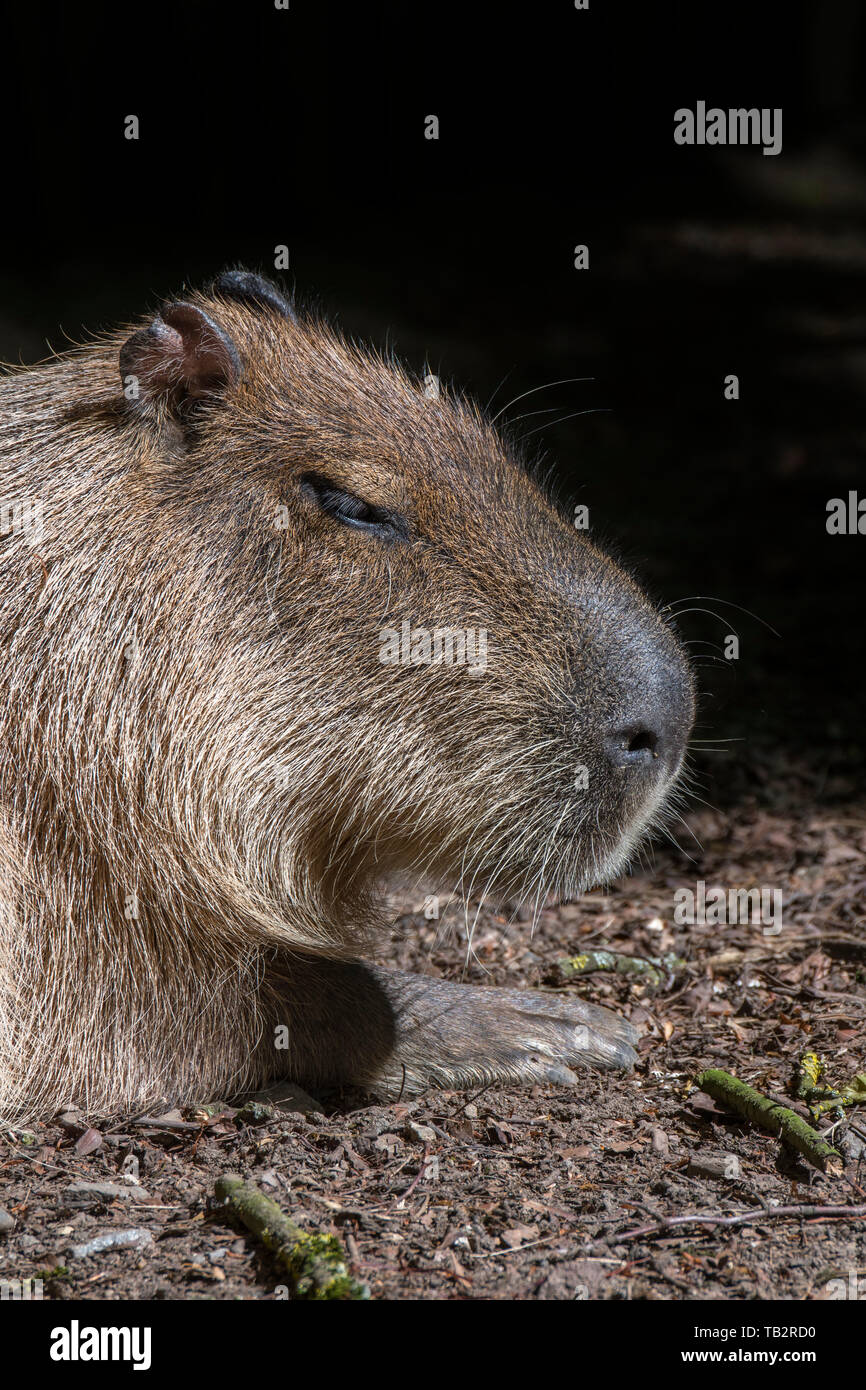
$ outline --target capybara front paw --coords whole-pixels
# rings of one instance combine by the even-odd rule
[[[499,1036],[507,1046],[510,1040],[514,1048],[514,1064],[523,1080],[543,1079],[560,1084],[574,1084],[578,1079],[570,1068],[592,1066],[607,1069],[629,1069],[635,1063],[638,1034],[631,1024],[606,1008],[590,1004],[580,999],[534,992],[507,992],[509,1002],[499,1021]]]
[[[498,1082],[524,1084],[543,1082],[571,1086],[580,1083],[574,1068],[629,1069],[636,1059],[637,1032],[630,1024],[611,1011],[578,998],[561,994],[465,986],[383,971],[377,977],[392,984],[392,997],[398,996],[394,1053],[373,1084],[376,1092],[392,1094],[396,1086],[405,1095],[433,1086],[457,1089]]]

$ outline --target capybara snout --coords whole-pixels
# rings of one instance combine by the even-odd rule
[[[548,891],[571,895],[617,872],[664,806],[681,768],[694,710],[691,670],[673,632],[633,580],[554,507],[473,403],[297,314],[275,285],[232,271],[205,292],[166,303],[147,323],[0,380],[0,496],[6,509],[35,508],[39,526],[9,525],[0,539],[0,1004],[0,1111],[84,1100],[94,1109],[213,1094],[276,1074],[410,1089],[496,1077],[559,1079],[573,1064],[624,1065],[631,1058],[630,1030],[602,1010],[552,1009],[528,994],[472,1006],[470,989],[442,1004],[412,978],[347,964],[379,919],[377,884],[394,869],[426,871],[463,889],[540,900]],[[269,1052],[269,1034],[284,1015],[292,1017],[289,1056]],[[345,1047],[345,1033],[365,1031],[366,1049]]]

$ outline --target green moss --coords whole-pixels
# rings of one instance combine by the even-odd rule
[[[215,1190],[217,1196],[226,1200],[230,1209],[269,1249],[288,1274],[293,1298],[314,1300],[364,1299],[369,1297],[368,1288],[349,1277],[345,1253],[339,1241],[334,1236],[305,1231],[283,1213],[276,1203],[236,1175],[226,1175],[217,1180]]]
[[[259,1124],[277,1117],[277,1113],[273,1106],[254,1101],[248,1101],[237,1113],[234,1118],[236,1122],[244,1124]]]
[[[359,1295],[358,1286],[349,1274],[344,1261],[344,1253],[339,1242],[334,1236],[308,1232],[286,1250],[283,1262],[293,1280],[296,1297],[320,1301],[347,1299],[357,1299]],[[324,1283],[320,1275],[323,1263],[332,1270],[331,1277]]]

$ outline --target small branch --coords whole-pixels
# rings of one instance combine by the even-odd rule
[[[131,1122],[127,1127],[149,1128],[171,1132],[179,1132],[198,1133],[208,1126],[204,1123],[171,1119],[162,1119],[154,1117],[139,1117]]]
[[[700,1224],[722,1227],[732,1227],[757,1221],[796,1217],[803,1219],[856,1219],[866,1217],[866,1205],[825,1205],[801,1204],[773,1207],[762,1207],[731,1216],[711,1214],[682,1215],[663,1218],[654,1223],[609,1236],[594,1242],[579,1252],[581,1256],[599,1249],[648,1236],[660,1234],[685,1225]]]
[[[694,1082],[701,1090],[758,1126],[776,1135],[803,1154],[813,1165],[831,1176],[840,1176],[843,1167],[841,1155],[834,1149],[809,1125],[791,1109],[783,1107],[725,1071],[711,1068],[697,1076]]]
[[[844,1115],[844,1107],[866,1103],[866,1073],[860,1073],[854,1076],[851,1082],[840,1090],[835,1089],[826,1079],[826,1063],[814,1053],[805,1053],[801,1058],[795,1074],[796,1095],[807,1103],[812,1118],[816,1123],[829,1111],[836,1112],[840,1121]]]
[[[610,1236],[604,1244],[617,1245],[624,1240],[637,1240],[642,1236],[657,1236],[665,1230],[670,1230],[677,1226],[699,1225],[706,1226],[744,1226],[755,1220],[775,1220],[784,1216],[798,1216],[802,1218],[831,1220],[846,1219],[850,1220],[866,1215],[866,1203],[857,1207],[817,1207],[804,1201],[799,1207],[758,1207],[748,1212],[741,1212],[736,1216],[666,1216],[649,1226],[635,1226],[633,1230],[626,1230],[618,1236]]]
[[[554,964],[554,971],[559,982],[565,982],[579,976],[598,971],[607,971],[636,978],[655,988],[685,970],[687,963],[672,952],[658,958],[652,957],[646,958],[634,957],[604,949],[599,949],[585,952],[577,956],[558,959]]]
[[[285,1215],[277,1204],[237,1176],[230,1175],[219,1178],[214,1188],[218,1198],[225,1199],[231,1212],[258,1237],[287,1273],[293,1297],[304,1300],[354,1300],[369,1298],[369,1289],[349,1277],[346,1256],[339,1241],[333,1236],[307,1232]]]

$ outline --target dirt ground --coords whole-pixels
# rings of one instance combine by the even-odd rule
[[[854,1110],[831,1136],[845,1158],[844,1176],[826,1177],[783,1149],[777,1139],[718,1109],[689,1082],[704,1067],[725,1067],[766,1094],[790,1099],[796,1060],[809,1048],[828,1058],[832,1081],[841,1085],[863,1068],[866,1049],[865,817],[843,761],[813,767],[752,750],[747,768],[725,767],[731,809],[695,808],[676,832],[681,847],[659,847],[649,868],[571,904],[545,907],[533,934],[523,912],[481,910],[467,963],[463,906],[443,902],[439,921],[425,919],[420,898],[394,901],[392,961],[438,976],[487,984],[570,988],[626,1013],[643,1033],[639,1066],[628,1078],[584,1073],[578,1088],[489,1089],[479,1094],[433,1093],[420,1100],[382,1106],[358,1094],[322,1094],[314,1108],[247,1125],[231,1110],[170,1115],[165,1128],[122,1122],[96,1133],[79,1114],[0,1140],[0,1202],[15,1224],[0,1240],[0,1279],[42,1277],[44,1297],[102,1299],[268,1299],[280,1296],[285,1280],[255,1237],[236,1225],[212,1198],[219,1174],[240,1172],[310,1231],[331,1232],[344,1242],[353,1272],[377,1299],[822,1299],[866,1272],[866,1219],[771,1216],[777,1204],[857,1205],[866,1202],[866,1112]],[[759,925],[675,926],[674,889],[702,879],[709,885],[781,888],[784,903],[782,932],[768,936]],[[604,946],[633,955],[682,957],[686,968],[655,987],[603,972],[557,987],[556,960]],[[767,1214],[737,1227],[685,1225],[650,1234],[630,1234],[670,1216],[744,1213],[759,1208]],[[148,1232],[144,1245],[75,1258],[69,1247],[130,1227]],[[117,1184],[121,1195],[73,1189],[80,1182]],[[702,769],[709,792],[714,778],[709,754]]]

